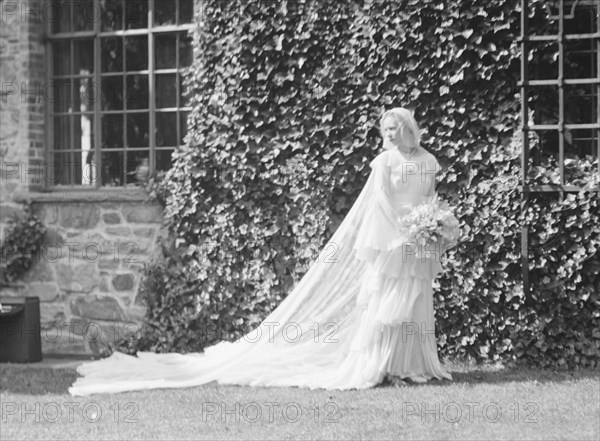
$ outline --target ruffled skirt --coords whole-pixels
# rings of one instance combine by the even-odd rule
[[[359,294],[356,301],[357,311],[357,324],[349,337],[351,342],[349,350],[337,369],[337,381],[328,382],[328,387],[349,388],[365,388],[380,383],[387,374],[402,378],[415,377],[446,379],[452,380],[451,375],[443,369],[439,361],[435,333],[435,325],[432,282],[441,270],[441,264],[437,258],[419,258],[410,250],[398,248],[389,252],[380,253],[375,261],[369,263],[363,277]]]

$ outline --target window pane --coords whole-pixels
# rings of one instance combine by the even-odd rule
[[[126,107],[129,109],[147,109],[149,101],[148,94],[148,79],[147,75],[128,75],[126,78]]]
[[[124,184],[123,159],[123,152],[102,152],[102,170],[101,174],[103,186],[120,186]]]
[[[93,136],[94,132],[93,127],[93,114],[80,114],[73,116],[74,128],[74,141],[73,145],[75,150],[80,150],[84,152],[90,152],[93,148]]]
[[[176,0],[155,0],[154,24],[155,26],[174,25],[176,24]]]
[[[597,140],[596,131],[591,129],[580,129],[576,130],[565,130],[565,158],[572,157],[584,158],[587,155],[596,156],[595,153],[597,150]]]
[[[176,83],[176,74],[164,74],[162,75],[156,75],[156,107],[159,108],[176,107],[177,90]]]
[[[82,185],[89,182],[89,172],[88,167],[85,161],[87,158],[87,153],[82,159],[82,154],[76,152],[73,156],[73,162],[70,167],[72,175],[71,184],[78,185]]]
[[[173,150],[156,150],[156,169],[160,171],[166,171],[170,169],[172,165],[172,154]]]
[[[70,152],[58,152],[53,154],[53,162],[47,169],[46,174],[49,185],[67,185],[71,184],[71,169],[72,161]]]
[[[123,0],[105,0],[101,2],[102,17],[101,26],[102,31],[123,30]]]
[[[559,13],[559,0],[547,0],[544,2],[530,4],[530,10],[528,27],[530,31],[530,35],[538,34],[539,35],[555,35],[558,33],[559,23],[559,19],[553,19],[549,16],[557,16]]]
[[[101,72],[120,72],[123,70],[122,49],[122,38],[116,37],[107,37],[101,39]]]
[[[85,112],[94,110],[94,102],[96,98],[97,90],[92,78],[88,77],[89,78],[76,78],[72,80],[74,84],[74,91],[73,98],[74,96],[73,111],[76,112]]]
[[[126,63],[126,70],[129,71],[148,70],[148,40],[147,36],[137,36],[135,37],[129,37],[125,39]]]
[[[53,67],[54,75],[68,75],[71,73],[70,62],[70,41],[61,41],[59,42],[55,42],[53,46]]]
[[[94,30],[94,23],[98,14],[94,0],[78,0],[73,2],[73,19],[74,31]]]
[[[596,43],[590,39],[578,40],[565,41],[565,64],[564,66],[565,78],[597,78],[597,61],[598,53],[596,49]]]
[[[183,75],[179,73],[178,78],[179,76],[180,90],[180,107],[184,107],[188,105],[188,90],[187,86],[184,85],[185,79]]]
[[[136,113],[126,115],[127,125],[127,147],[149,147],[149,113]]]
[[[537,140],[537,146],[530,151],[531,159],[535,165],[539,165],[543,162],[544,158],[548,156],[548,152],[553,152],[558,151],[558,146],[559,138],[557,130],[536,130],[534,135]]]
[[[567,123],[583,124],[594,123],[597,121],[597,113],[598,95],[595,93],[597,86],[593,85],[564,85],[565,95],[565,118]]]
[[[125,21],[125,28],[129,29],[148,28],[148,7],[147,0],[126,0],[125,4],[126,8]]]
[[[73,0],[61,0],[54,2],[51,8],[48,8],[47,13],[52,15],[51,21],[52,19],[53,31],[54,33],[69,32],[71,31],[70,23],[71,21],[71,17],[70,6]]]
[[[123,115],[119,114],[117,115],[102,115],[102,149],[123,148]]]
[[[156,112],[156,145],[160,147],[165,146],[177,146],[177,112]]]
[[[180,140],[179,145],[184,144],[184,139],[187,133],[187,112],[179,112],[179,118],[180,136]]]
[[[165,35],[157,35],[155,39],[155,65],[156,69],[176,68],[176,52],[177,38],[176,34],[167,34]]]
[[[179,13],[179,23],[182,24],[187,23],[191,23],[193,19],[193,14],[194,4],[193,0],[180,0]]]
[[[181,33],[179,43],[179,68],[187,67],[191,65],[192,59],[192,41],[190,37],[185,33]]]
[[[587,34],[595,32],[597,25],[598,13],[596,5],[591,4],[595,2],[587,2],[579,1],[576,8],[573,11],[575,16],[571,19],[565,20],[565,34]],[[570,13],[572,4],[572,1],[567,3],[567,12]]]
[[[119,110],[123,109],[124,96],[123,85],[123,78],[120,76],[111,76],[101,78],[101,110]]]
[[[93,150],[83,150],[73,153],[73,166],[71,167],[72,177],[73,175],[72,183],[76,185],[94,185],[97,178],[98,170]]]
[[[71,116],[54,116],[54,141],[53,150],[63,150],[71,148],[70,124],[70,120]]]
[[[73,73],[76,75],[87,75],[94,72],[94,47],[93,40],[89,39],[90,40],[74,40],[74,64]]]
[[[559,109],[558,90],[557,86],[544,86],[532,88],[529,93],[529,107],[534,111],[533,124],[556,124],[558,120]]]
[[[54,112],[59,113],[64,112],[68,112],[72,111],[72,96],[71,87],[73,81],[70,79],[57,79],[52,82],[51,86],[48,90],[52,92],[52,95]]]
[[[531,42],[529,54],[530,79],[534,80],[543,79],[554,79],[558,78],[558,58],[559,50],[558,43],[542,42]]]
[[[127,151],[127,184],[137,184],[143,182],[148,178],[149,172],[149,150],[145,150],[141,151]]]

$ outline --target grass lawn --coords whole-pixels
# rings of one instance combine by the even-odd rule
[[[273,440],[296,439],[444,439],[477,440],[500,439],[553,439],[598,440],[600,436],[600,373],[592,370],[570,371],[553,371],[446,365],[455,381],[397,387],[386,385],[363,391],[332,391],[291,388],[253,388],[213,384],[187,389],[170,389],[76,397],[68,396],[67,389],[77,375],[73,369],[37,368],[0,364],[0,440],[65,439],[269,439]]]

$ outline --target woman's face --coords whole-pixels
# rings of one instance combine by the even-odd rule
[[[402,146],[401,126],[394,116],[388,115],[383,122],[383,131],[384,143],[391,144],[395,146]]]

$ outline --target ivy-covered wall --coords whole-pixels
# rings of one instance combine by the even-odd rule
[[[443,165],[438,192],[456,207],[462,230],[462,243],[444,256],[445,273],[434,282],[439,349],[443,356],[484,360],[522,361],[555,366],[597,366],[600,353],[600,226],[598,198],[588,191],[566,197],[564,202],[533,199],[524,217],[520,216],[519,167],[519,53],[516,41],[519,31],[519,0],[425,1],[310,0],[229,2],[205,1],[194,38],[198,53],[188,83],[192,108],[186,145],[176,153],[175,164],[165,180],[166,212],[173,239],[165,248],[165,257],[148,270],[144,288],[149,306],[148,325],[133,347],[161,351],[194,351],[222,339],[232,340],[255,326],[284,298],[321,250],[362,189],[369,172],[368,162],[382,149],[377,123],[383,110],[396,105],[412,108],[425,132],[422,143]],[[520,224],[531,223],[531,261],[532,295],[525,299],[521,280]],[[533,0],[532,18],[544,19],[541,2]],[[581,182],[587,182],[586,169],[576,166]],[[540,180],[546,175],[537,168]]]

